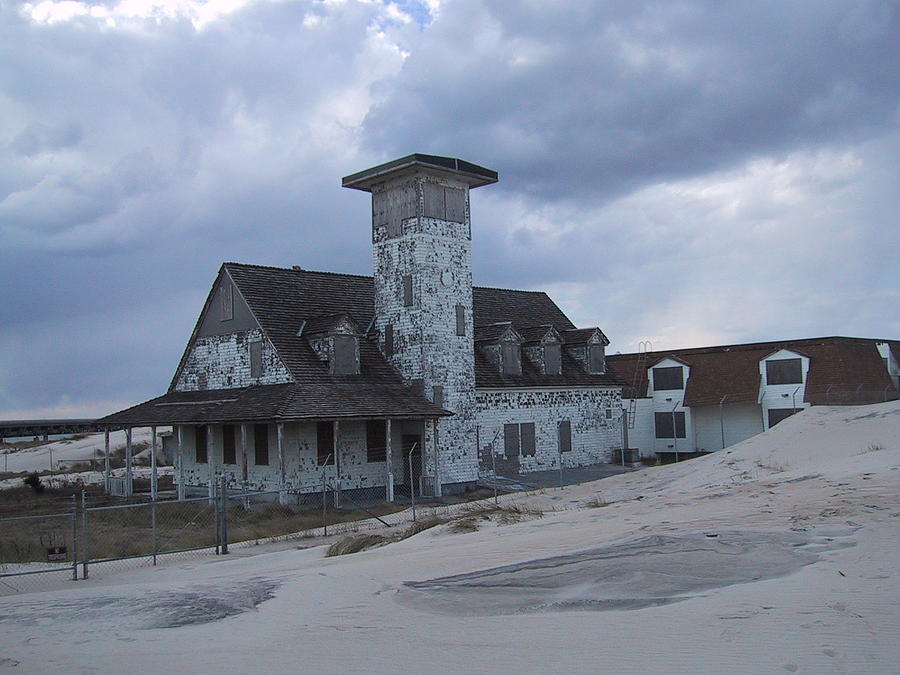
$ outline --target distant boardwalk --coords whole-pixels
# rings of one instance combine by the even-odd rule
[[[0,420],[0,441],[6,438],[11,438],[33,436],[39,436],[46,440],[51,435],[91,432],[100,432],[104,430],[104,426],[97,425],[95,419],[46,419],[44,420],[12,420],[6,421]]]

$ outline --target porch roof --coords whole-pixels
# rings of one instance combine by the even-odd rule
[[[390,385],[384,386],[367,382],[354,381],[345,383],[335,382],[320,385],[312,384],[297,384],[261,385],[242,388],[169,393],[97,420],[97,424],[115,426],[143,426],[185,423],[215,423],[269,421],[293,421],[327,419],[404,417],[409,418],[433,418],[452,414],[417,395],[411,390]]]

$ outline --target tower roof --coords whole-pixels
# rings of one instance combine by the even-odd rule
[[[455,158],[414,153],[404,157],[343,177],[341,186],[371,192],[373,186],[387,179],[406,173],[412,173],[420,169],[425,169],[432,173],[440,174],[468,184],[470,189],[498,182],[498,173],[493,170]]]

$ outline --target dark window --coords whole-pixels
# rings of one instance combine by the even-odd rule
[[[368,420],[366,426],[367,450],[367,462],[382,462],[386,461],[386,422],[383,420]]]
[[[521,366],[521,353],[520,346],[515,343],[506,342],[501,344],[502,350],[502,372],[505,374],[520,375],[522,371]]]
[[[768,409],[768,425],[770,428],[790,416],[800,411],[799,409],[789,408],[791,409]]]
[[[384,350],[387,357],[394,356],[394,332],[392,324],[386,324],[384,334]]]
[[[572,450],[571,423],[569,420],[564,420],[559,422],[558,429],[558,443],[560,452],[568,452]]]
[[[654,390],[680,390],[684,388],[683,381],[683,370],[681,366],[676,367],[656,368],[652,368],[653,376]]]
[[[506,457],[509,458],[519,455],[519,424],[504,424],[504,449]]]
[[[207,426],[195,426],[195,459],[196,463],[208,463]]]
[[[233,290],[231,285],[227,282],[222,285],[220,292],[221,306],[221,320],[224,321],[233,319]]]
[[[409,307],[413,305],[413,296],[412,275],[405,275],[402,277],[403,301],[404,306]]]
[[[262,341],[253,341],[249,343],[250,361],[250,374],[251,378],[257,378],[261,377],[263,369],[262,364]]]
[[[561,371],[561,346],[558,344],[548,344],[543,347],[544,353],[544,360],[545,374],[552,375],[558,375]]]
[[[797,358],[791,359],[779,359],[766,361],[766,380],[768,385],[787,384],[797,384],[802,383],[802,376],[801,359]]]
[[[332,374],[359,374],[359,367],[357,357],[357,338],[350,335],[335,335],[333,338],[333,350],[334,354],[332,364]]]
[[[679,412],[672,413],[666,412],[657,412],[655,415],[655,434],[657,439],[686,438],[685,423],[685,412]]]
[[[327,465],[335,465],[334,429],[334,424],[331,422],[317,422],[317,461],[320,466]]]
[[[465,323],[465,307],[461,304],[457,304],[455,308],[456,318],[456,336],[466,336]]]
[[[520,431],[521,453],[524,456],[534,456],[536,452],[535,441],[535,427],[534,423],[524,423],[520,425]]]
[[[597,374],[601,374],[605,373],[605,348],[601,345],[588,345],[588,357],[590,373]]]
[[[438,406],[443,407],[444,403],[444,391],[443,386],[436,385],[432,387],[432,400],[434,404]]]
[[[255,454],[254,459],[256,465],[269,465],[269,432],[267,424],[254,424],[254,450]]]
[[[236,426],[227,424],[222,426],[223,438],[223,464],[230,465],[236,464],[236,437]]]

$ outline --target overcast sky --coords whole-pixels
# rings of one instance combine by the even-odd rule
[[[0,14],[0,419],[105,414],[164,392],[221,262],[231,261],[370,274],[369,195],[339,188],[342,176],[414,151],[455,156],[498,170],[501,182],[472,192],[475,284],[547,291],[579,326],[599,325],[613,342],[610,351],[633,351],[648,338],[656,349],[828,335],[900,338],[900,5],[894,0],[735,2],[684,0],[611,2],[518,0],[199,2],[133,0],[20,2],[3,0]]]

